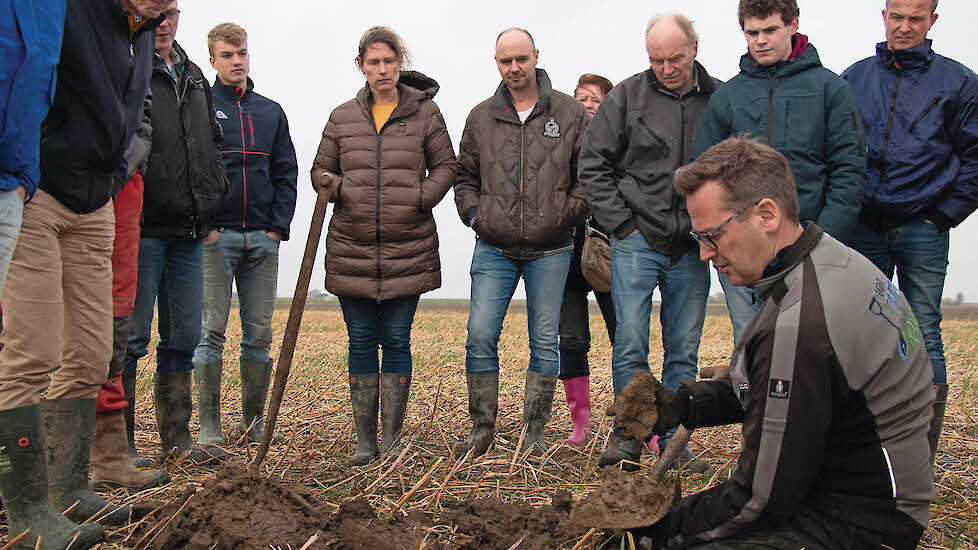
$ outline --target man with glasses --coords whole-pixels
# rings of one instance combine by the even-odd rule
[[[739,20],[749,50],[740,60],[740,72],[712,97],[697,138],[693,158],[728,137],[748,134],[762,140],[787,157],[798,186],[801,219],[815,221],[829,234],[844,243],[849,241],[859,210],[865,179],[866,161],[859,113],[852,91],[841,78],[822,66],[817,51],[805,35],[798,33],[799,11],[796,0],[740,0],[738,12]],[[732,285],[722,270],[718,277],[724,290],[732,324],[735,344],[760,304],[756,292],[752,288]]]
[[[655,15],[647,26],[646,45],[651,67],[622,82],[608,94],[586,131],[578,170],[584,191],[598,225],[611,229],[612,299],[615,307],[617,327],[612,359],[613,384],[616,397],[627,384],[636,370],[648,371],[649,337],[653,292],[658,285],[662,297],[660,316],[664,354],[662,372],[664,383],[674,390],[682,380],[695,379],[698,351],[710,284],[708,266],[698,260],[694,241],[687,236],[691,226],[683,199],[676,194],[672,184],[673,172],[689,160],[697,130],[709,99],[719,85],[696,60],[698,40],[691,21],[682,15]],[[643,444],[617,428],[598,464],[604,465],[620,464],[625,470],[637,470]],[[686,467],[703,472],[709,467],[705,462],[697,461]],[[680,460],[689,462],[693,455],[687,446]],[[663,449],[669,437],[658,440]]]
[[[926,439],[931,411],[930,365],[917,323],[906,299],[870,261],[824,232],[815,222],[800,223],[795,182],[785,157],[763,143],[743,138],[731,138],[711,148],[675,174],[676,190],[685,197],[702,260],[715,262],[732,284],[757,287],[763,303],[732,353],[730,374],[710,381],[685,382],[677,392],[652,381],[657,420],[651,431],[660,434],[681,423],[689,429],[742,422],[742,445],[734,474],[721,484],[679,500],[666,517],[654,525],[632,533],[652,540],[642,548],[915,548],[928,522],[929,505],[934,495]]]

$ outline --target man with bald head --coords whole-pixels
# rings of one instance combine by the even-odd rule
[[[582,148],[579,172],[582,189],[598,224],[611,231],[612,293],[618,325],[612,359],[613,383],[616,397],[637,370],[648,370],[649,334],[653,292],[658,285],[662,298],[660,317],[664,353],[662,379],[666,386],[675,390],[683,380],[695,379],[698,350],[710,284],[709,268],[699,260],[695,241],[689,236],[690,222],[685,203],[672,186],[674,170],[687,163],[709,98],[720,84],[695,60],[699,41],[691,21],[682,15],[662,14],[652,17],[645,35],[650,67],[618,84],[606,97],[587,130]],[[622,469],[637,470],[643,444],[617,428],[599,462],[602,466],[621,463]],[[702,472],[708,465],[697,460],[688,467]],[[687,446],[682,461],[693,459]],[[667,436],[658,441],[662,449],[668,440]]]
[[[496,40],[495,59],[502,81],[493,96],[476,106],[467,118],[460,145],[459,169],[454,190],[458,211],[464,223],[475,231],[476,241],[471,267],[471,294],[465,364],[472,431],[454,450],[457,456],[485,454],[492,442],[498,406],[499,361],[498,344],[506,311],[521,276],[525,283],[530,354],[524,398],[525,433],[522,450],[538,453],[546,447],[542,432],[550,418],[558,368],[557,330],[564,285],[573,250],[572,231],[590,214],[577,185],[577,162],[588,115],[580,103],[570,96],[553,90],[547,72],[536,67],[539,53],[528,31],[516,28],[504,30]]]

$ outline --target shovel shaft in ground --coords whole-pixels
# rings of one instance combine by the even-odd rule
[[[318,194],[312,217],[303,257],[276,368],[274,382],[268,405],[263,436],[257,453],[251,465],[252,471],[257,471],[268,451],[287,384],[295,347],[307,296],[310,281],[322,232],[328,200],[328,191],[318,187]]]

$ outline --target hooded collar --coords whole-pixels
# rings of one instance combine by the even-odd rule
[[[777,282],[781,280],[810,254],[822,237],[823,231],[815,222],[804,222],[803,227],[803,232],[795,242],[781,250],[767,267],[762,278],[749,285],[757,289],[761,298],[766,300]]]
[[[223,83],[219,77],[216,77],[214,82],[213,89],[224,97],[234,100],[241,99],[254,89],[254,83],[250,76],[247,79],[247,83],[246,88],[240,88]]]
[[[519,118],[516,109],[513,105],[512,99],[505,82],[501,82],[491,100],[489,106],[489,111],[494,117],[519,124]],[[538,99],[537,103],[531,112],[530,117],[546,109],[553,91],[549,77],[543,69],[537,68],[535,72],[538,88]]]
[[[901,50],[890,50],[886,41],[877,44],[876,51],[878,61],[887,68],[907,70],[912,70],[927,69],[933,61],[935,54],[932,49],[932,40],[926,38],[923,43],[915,47]]]
[[[799,73],[809,69],[823,67],[816,49],[806,38],[793,40],[793,48],[788,60],[779,61],[772,65],[762,66],[747,52],[741,57],[740,64],[741,71],[748,75],[756,77],[762,76],[766,78],[770,76],[772,70],[779,75],[787,75]],[[799,46],[804,45],[803,49]],[[797,49],[801,52],[796,53]]]

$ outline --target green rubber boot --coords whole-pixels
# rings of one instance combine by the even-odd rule
[[[149,468],[153,466],[153,461],[139,455],[134,443],[135,401],[136,371],[123,371],[122,376],[122,382],[124,390],[124,394],[128,404],[125,410],[125,419],[128,442],[128,453],[134,464],[138,468]]]
[[[79,525],[62,516],[49,499],[45,438],[42,423],[41,405],[31,405],[24,407],[0,411],[0,490],[8,520],[8,540],[15,538],[29,528],[32,532],[13,548],[24,549],[36,548],[39,535],[41,539],[40,550],[86,550],[105,540],[105,531],[100,525],[91,523]]]
[[[538,455],[548,448],[543,437],[544,428],[551,418],[554,392],[557,379],[557,375],[544,375],[531,371],[527,371],[524,399],[524,422],[526,429],[521,450],[523,452],[530,448],[531,454]]]
[[[933,407],[933,415],[930,428],[928,434],[928,439],[930,447],[930,460],[932,466],[935,462],[936,454],[939,444],[940,435],[942,431],[949,385],[945,384],[935,384],[936,395]]]
[[[362,466],[373,460],[378,455],[377,439],[379,395],[379,374],[374,374],[350,376],[351,403],[354,415],[354,421],[357,440],[357,447],[354,453],[347,461],[348,466]]]
[[[498,409],[499,372],[490,373],[476,374],[467,374],[468,406],[472,427],[465,439],[456,444],[453,453],[456,458],[461,458],[470,451],[473,458],[484,455],[492,443],[494,436],[494,430]]]
[[[130,506],[116,506],[105,501],[90,488],[88,477],[95,417],[96,399],[48,399],[43,402],[42,408],[48,454],[49,497],[55,508],[62,510],[71,509],[64,514],[70,520],[81,523],[96,515],[95,521],[107,525],[124,525],[130,522],[132,510]]]
[[[198,435],[198,441],[204,444],[220,445],[224,443],[222,432],[220,400],[221,396],[222,365],[221,361],[211,363],[194,363],[194,376],[198,400],[198,412],[200,429]]]
[[[192,406],[191,385],[191,371],[180,372],[157,372],[154,381],[154,395],[157,421],[161,443],[161,463],[168,459],[178,459],[185,456],[198,465],[224,457],[228,453],[220,447],[213,445],[196,445],[191,437],[189,427]]]
[[[257,361],[245,359],[240,359],[240,368],[242,403],[242,421],[237,430],[239,439],[247,430],[247,437],[250,442],[256,443],[262,440],[264,429],[264,409],[268,391],[271,373],[272,361]]]
[[[387,454],[400,438],[408,399],[410,391],[411,375],[385,373],[381,374],[380,383],[381,439],[381,454]]]

